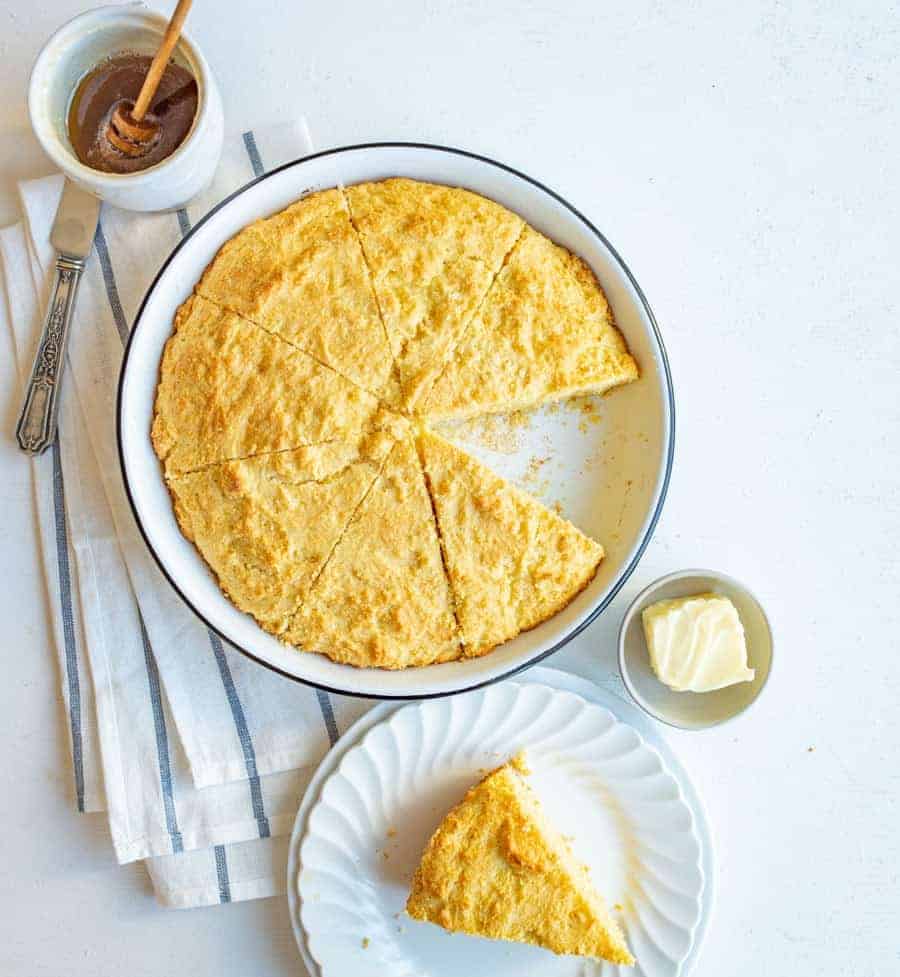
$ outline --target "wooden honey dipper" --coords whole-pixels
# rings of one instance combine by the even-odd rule
[[[143,155],[150,149],[159,137],[159,124],[153,120],[144,118],[151,104],[169,61],[173,50],[178,41],[193,0],[179,0],[169,22],[159,47],[152,61],[133,107],[129,109],[127,103],[117,105],[111,116],[107,134],[110,144],[125,155],[135,157]]]

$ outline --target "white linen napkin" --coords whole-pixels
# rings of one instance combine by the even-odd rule
[[[159,264],[207,208],[268,165],[305,154],[310,148],[303,124],[244,135],[227,148],[218,175],[203,199],[176,214],[134,215],[104,207],[79,296],[60,415],[60,439],[48,457],[34,461],[39,530],[72,736],[76,791],[82,809],[102,806],[98,771],[102,768],[111,833],[119,861],[146,858],[157,896],[168,905],[187,906],[273,894],[284,889],[284,847],[298,798],[310,769],[340,732],[368,706],[362,701],[328,696],[284,680],[244,658],[202,625],[172,591],[140,540],[120,479],[114,434],[115,390],[124,342],[140,301]],[[39,324],[35,282],[47,282],[55,257],[48,238],[63,182],[55,177],[20,184],[25,226],[0,232],[10,323],[18,347],[20,373],[28,370]]]

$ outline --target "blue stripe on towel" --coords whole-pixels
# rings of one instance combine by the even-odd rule
[[[183,843],[177,820],[171,771],[168,736],[161,696],[158,672],[142,617],[140,620],[140,628],[156,736],[158,765],[167,829],[170,836],[173,854],[183,851]]]
[[[191,225],[189,217],[185,208],[180,208],[177,212],[177,216],[182,237],[186,236],[191,229]]]
[[[65,668],[69,699],[69,716],[77,807],[80,812],[85,811],[85,796],[80,685],[73,614],[63,475],[60,454],[58,434],[52,445],[52,467],[55,532],[65,659]]]
[[[102,277],[115,324],[121,340],[124,346],[127,341],[130,330],[120,300],[108,248],[103,229],[102,221],[98,221],[94,242],[100,264]]]
[[[226,853],[224,846],[218,845],[214,847],[214,854],[217,877],[219,888],[219,895],[220,903],[229,903],[231,899],[230,884]]]
[[[253,812],[258,825],[260,839],[271,836],[270,825],[265,813],[259,775],[257,769],[255,751],[247,724],[245,715],[221,641],[216,633],[210,630],[209,637],[235,724],[244,757]]]
[[[328,693],[322,690],[316,690],[317,698],[326,728],[330,744],[334,745],[339,737],[337,726],[330,697]]]
[[[329,693],[317,689],[317,698],[331,746],[339,739],[339,733],[335,719],[332,702]],[[254,133],[246,130],[243,134],[244,145],[255,177],[261,176],[265,171],[262,159],[257,146]]]
[[[248,131],[243,134],[243,139],[246,151],[250,162],[254,177],[258,177],[264,174],[264,168],[258,148],[256,144],[254,132]]]

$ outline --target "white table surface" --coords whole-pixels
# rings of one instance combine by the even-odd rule
[[[615,629],[629,597],[656,575],[691,564],[725,569],[757,590],[777,631],[775,671],[766,693],[750,713],[718,731],[669,735],[704,796],[717,841],[719,900],[697,975],[884,975],[900,972],[900,781],[897,638],[900,627],[900,318],[898,314],[900,73],[895,3],[690,3],[492,0],[199,2],[189,22],[219,78],[231,127],[245,127],[301,110],[320,146],[393,138],[459,145],[503,159],[555,187],[595,220],[629,262],[657,313],[672,360],[678,405],[677,463],[662,521],[642,563],[616,602],[577,644],[551,661],[606,681],[614,669]],[[301,971],[283,898],[179,913],[157,907],[141,865],[116,866],[102,817],[73,814],[63,724],[32,525],[29,473],[11,438],[17,406],[8,337],[2,334],[0,469],[5,679],[0,686],[0,825],[4,863],[0,878],[0,973],[8,977],[297,975]],[[75,0],[0,0],[0,222],[16,219],[14,179],[50,172],[28,130],[23,100],[28,70],[41,42],[58,24],[85,7]]]

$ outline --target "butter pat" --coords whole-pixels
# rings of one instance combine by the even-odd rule
[[[711,592],[690,597],[661,601],[647,607],[642,612],[643,627],[653,669],[660,681],[675,691],[707,692],[754,679],[755,671],[749,668],[744,629],[734,604],[726,597]]]

